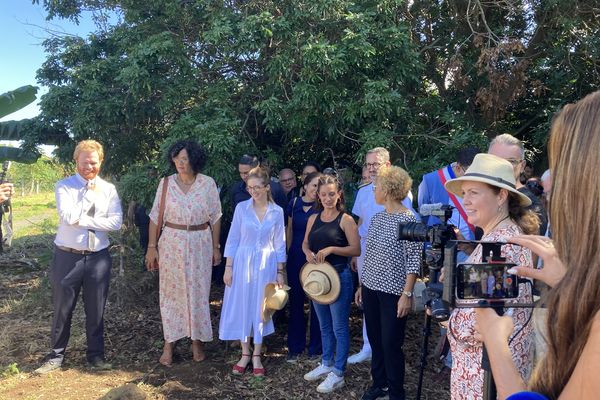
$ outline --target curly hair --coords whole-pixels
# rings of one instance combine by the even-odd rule
[[[184,148],[188,154],[189,162],[194,174],[199,174],[206,164],[207,157],[204,149],[196,141],[190,140],[181,140],[170,146],[166,154],[167,160],[169,164],[172,168],[175,168],[175,164],[173,160]]]
[[[412,180],[408,173],[402,168],[395,166],[383,166],[378,171],[377,176],[376,185],[382,188],[383,191],[392,199],[396,201],[401,201],[405,199],[412,186]]]

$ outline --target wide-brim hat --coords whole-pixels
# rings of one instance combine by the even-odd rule
[[[262,307],[262,321],[266,322],[270,320],[275,312],[282,309],[288,301],[288,295],[287,291],[291,289],[289,286],[285,285],[280,289],[277,283],[266,283],[264,291],[264,295]]]
[[[322,304],[330,304],[336,301],[340,292],[341,284],[339,274],[331,264],[325,262],[320,264],[306,263],[300,271],[300,279],[303,289],[307,296],[317,303]]]
[[[449,180],[445,184],[446,190],[462,198],[462,182],[467,181],[472,181],[485,183],[496,187],[501,188],[518,195],[520,205],[526,207],[532,204],[531,199],[516,189],[513,166],[509,161],[491,154],[481,153],[476,155],[473,161],[463,176]]]

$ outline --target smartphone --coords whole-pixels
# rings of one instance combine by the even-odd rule
[[[518,283],[517,276],[512,274],[508,274],[507,270],[517,265],[513,263],[477,263],[471,264],[465,263],[457,265],[456,278],[456,295],[457,299],[471,300],[484,299],[510,299],[518,297]]]

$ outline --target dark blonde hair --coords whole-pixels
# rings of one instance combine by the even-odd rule
[[[322,174],[319,178],[317,190],[317,203],[315,209],[321,211],[319,210],[323,210],[323,206],[318,195],[322,186],[328,185],[330,184],[334,184],[336,188],[336,191],[340,193],[340,198],[336,205],[336,209],[341,212],[345,212],[345,203],[343,189],[340,182],[336,176],[326,174]]]
[[[267,190],[267,198],[269,202],[274,202],[270,188],[270,180],[270,176],[268,170],[259,166],[252,168],[249,172],[247,182],[251,179],[259,179],[265,187],[269,186]]]
[[[531,380],[532,389],[552,399],[558,398],[571,376],[587,342],[594,319],[600,308],[600,259],[597,252],[600,247],[600,225],[597,220],[600,213],[600,186],[597,181],[600,166],[600,91],[596,91],[574,104],[567,105],[554,117],[549,142],[549,157],[553,180],[553,191],[557,195],[551,196],[549,209],[555,248],[566,269],[566,274],[558,284],[550,290],[547,301],[548,317],[546,326],[548,347],[546,356],[538,366]]]
[[[507,199],[508,203],[508,213],[510,218],[514,221],[524,234],[539,234],[540,219],[536,213],[528,209],[520,204],[519,195],[508,190],[508,195]],[[488,184],[494,191],[497,194],[503,189],[489,184]]]
[[[412,186],[412,180],[408,173],[402,168],[395,166],[382,166],[377,173],[376,185],[382,188],[384,192],[394,200],[397,201],[401,201],[405,199]]]
[[[104,159],[104,155],[103,146],[98,142],[94,140],[83,140],[78,143],[74,151],[73,158],[76,162],[81,152],[91,152],[96,151],[98,154],[101,163]]]

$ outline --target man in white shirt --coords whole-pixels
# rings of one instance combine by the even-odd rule
[[[360,281],[366,245],[367,234],[372,217],[377,213],[384,210],[384,206],[376,204],[373,183],[381,166],[391,166],[388,149],[377,147],[368,151],[365,158],[365,164],[371,179],[368,184],[361,186],[356,196],[355,202],[352,211],[353,214],[359,217],[358,224],[358,231],[361,241],[361,256],[352,258],[352,269],[358,272]],[[371,359],[371,350],[366,331],[366,326],[363,318],[363,346],[359,353],[353,355],[348,358],[348,364],[354,364],[359,363]],[[408,196],[403,200],[402,204],[407,208],[412,211],[414,215],[420,218],[412,206],[412,194],[409,190]]]
[[[55,251],[49,275],[52,286],[54,311],[51,336],[51,352],[42,366],[34,372],[44,374],[61,367],[70,335],[71,319],[81,289],[83,290],[84,308],[86,316],[87,360],[92,369],[110,369],[111,365],[106,362],[104,356],[104,330],[103,319],[105,305],[108,293],[112,261],[108,249],[109,244],[108,232],[120,230],[122,222],[122,213],[120,200],[114,186],[98,176],[104,156],[102,145],[93,140],[85,140],[78,143],[74,151],[77,173],[58,182],[55,189],[57,210],[59,215],[59,225],[55,241]]]

